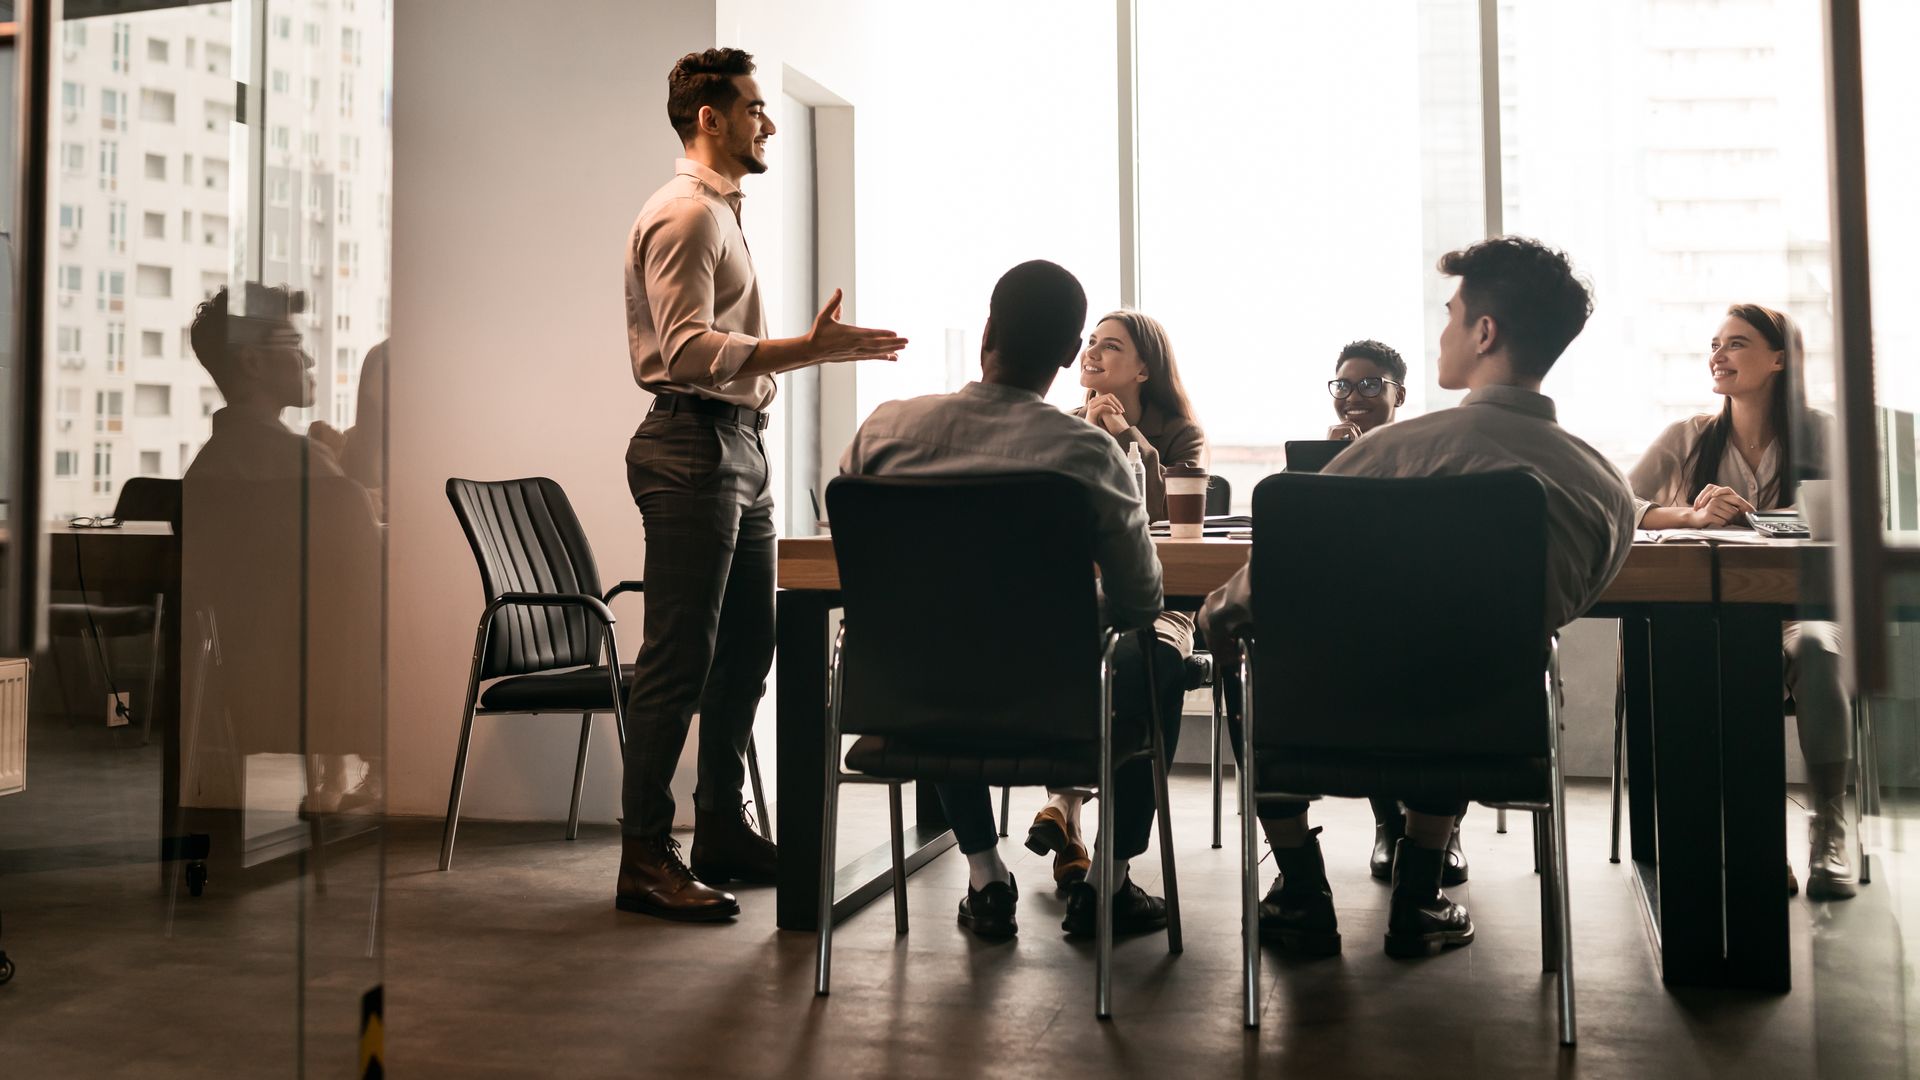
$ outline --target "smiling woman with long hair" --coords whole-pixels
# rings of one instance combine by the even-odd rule
[[[1755,304],[1734,304],[1712,340],[1708,364],[1713,391],[1725,398],[1719,411],[1678,421],[1663,432],[1630,475],[1641,529],[1702,528],[1742,525],[1745,512],[1793,506],[1797,495],[1797,463],[1825,461],[1825,422],[1795,401],[1793,372],[1805,354],[1799,331],[1787,314]],[[1855,879],[1847,858],[1844,786],[1850,756],[1850,708],[1839,675],[1839,630],[1832,622],[1799,621],[1783,627],[1787,690],[1797,704],[1797,723],[1813,808],[1809,823],[1808,895],[1815,899],[1846,898],[1855,894]],[[1807,445],[1795,447],[1797,434]]]
[[[1124,452],[1137,444],[1145,467],[1145,504],[1149,520],[1166,519],[1165,472],[1170,466],[1206,466],[1207,444],[1182,384],[1169,335],[1158,321],[1138,311],[1118,310],[1101,317],[1090,333],[1080,363],[1080,383],[1087,391],[1086,403],[1073,412],[1109,433]],[[1025,844],[1038,854],[1053,853],[1056,887],[1064,892],[1086,878],[1091,858],[1081,838],[1080,821],[1083,796],[1074,789],[1056,789],[1034,819]],[[1194,623],[1190,613],[1165,611],[1155,620],[1156,637],[1183,658],[1191,654]],[[1162,685],[1161,716],[1178,716],[1182,688]],[[1116,917],[1116,929],[1124,933],[1159,928],[1152,922],[1133,922]]]

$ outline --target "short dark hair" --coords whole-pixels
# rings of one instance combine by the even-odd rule
[[[737,48],[711,48],[702,52],[690,53],[680,58],[668,75],[667,117],[684,144],[690,143],[696,134],[700,108],[709,106],[722,112],[739,99],[739,92],[733,81],[734,77],[752,75],[757,68],[751,54]]]
[[[1461,278],[1461,296],[1469,322],[1490,315],[1516,372],[1542,378],[1581,331],[1593,310],[1592,290],[1574,272],[1566,254],[1530,238],[1502,235],[1447,254],[1438,261],[1440,272]]]
[[[988,327],[983,346],[1002,362],[1022,372],[1037,375],[1057,369],[1077,354],[1087,311],[1087,299],[1081,284],[1068,270],[1047,260],[1034,260],[1017,265],[1001,277],[992,292]]]
[[[211,296],[197,305],[189,330],[189,341],[198,360],[212,377],[224,396],[230,396],[234,388],[231,384],[234,374],[229,337],[230,319],[245,322],[246,316],[231,316],[229,289],[223,285]],[[291,322],[292,315],[305,310],[306,294],[283,286],[267,287],[248,281],[245,292],[248,313],[253,319]]]
[[[1336,361],[1336,369],[1349,358],[1356,358],[1368,361],[1385,370],[1393,380],[1404,386],[1408,370],[1407,364],[1397,351],[1377,340],[1363,339],[1348,343],[1342,349]]]

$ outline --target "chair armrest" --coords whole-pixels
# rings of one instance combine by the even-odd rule
[[[482,627],[490,622],[500,609],[509,606],[544,607],[576,607],[584,609],[604,625],[611,627],[617,620],[603,600],[587,594],[531,593],[505,593],[491,601],[482,619]]]
[[[602,599],[604,603],[609,603],[618,595],[629,592],[643,593],[645,588],[644,581],[636,580],[626,580],[618,583],[606,592]]]

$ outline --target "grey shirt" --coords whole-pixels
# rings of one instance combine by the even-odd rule
[[[955,393],[888,402],[878,407],[856,433],[840,463],[843,475],[925,477],[956,477],[981,474],[1046,472],[1069,476],[1088,488],[1096,523],[1095,552],[1110,623],[1124,630],[1152,626],[1163,605],[1161,566],[1150,539],[1146,514],[1119,444],[1103,430],[1047,404],[1038,394],[1004,385],[974,382]]]
[[[1546,612],[1551,629],[1567,624],[1589,609],[1624,565],[1632,543],[1636,517],[1633,498],[1621,473],[1599,452],[1559,426],[1551,398],[1512,386],[1489,386],[1470,393],[1459,406],[1378,428],[1361,437],[1324,470],[1327,474],[1395,478],[1458,475],[1520,468],[1540,478],[1547,492],[1548,535]],[[1216,594],[1222,625],[1232,627],[1253,622],[1248,569],[1243,567]]]

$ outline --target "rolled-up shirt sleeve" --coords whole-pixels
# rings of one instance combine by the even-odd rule
[[[723,250],[723,235],[709,208],[694,199],[679,199],[667,205],[637,236],[638,258],[646,278],[646,297],[670,379],[689,386],[712,387],[732,380],[758,346],[759,339],[742,333],[717,330],[713,324],[714,271]]]
[[[1134,493],[1132,475],[1112,443],[1107,444],[1108,463],[1089,479],[1096,522],[1096,560],[1101,572],[1101,583],[1109,623],[1120,630],[1151,627],[1164,605],[1162,569],[1148,531],[1147,514],[1138,496]]]
[[[1689,453],[1691,426],[1685,421],[1679,421],[1666,428],[1637,462],[1628,479],[1633,501],[1632,522],[1637,529],[1650,508],[1690,503],[1690,495],[1684,491],[1685,456]]]

